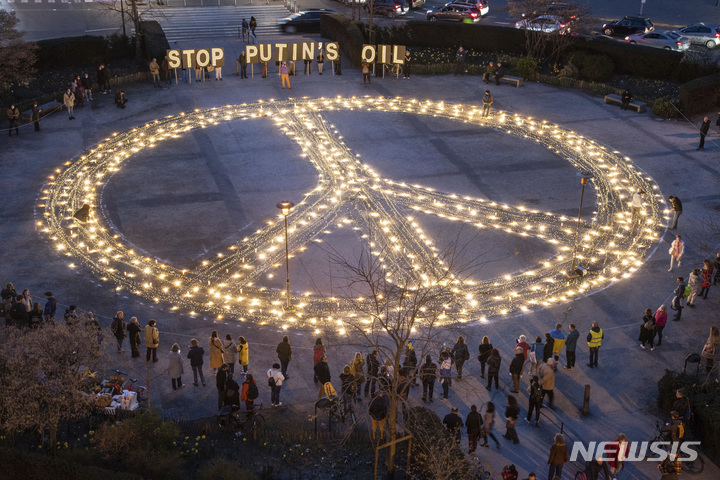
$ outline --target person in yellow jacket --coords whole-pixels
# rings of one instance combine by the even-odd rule
[[[239,374],[244,375],[247,373],[249,361],[249,346],[244,336],[239,336],[238,339],[237,352],[238,350],[238,361],[244,370]]]
[[[593,321],[592,327],[586,338],[590,350],[589,357],[589,362],[591,362],[586,365],[591,368],[598,367],[598,357],[599,349],[604,338],[603,332],[598,323]]]
[[[557,366],[559,359],[559,354],[564,346],[565,344],[565,335],[561,332],[562,324],[557,323],[555,329],[549,332],[553,340],[552,354]]]
[[[159,344],[159,331],[156,327],[156,320],[150,319],[148,323],[145,328],[145,344],[147,348],[146,359],[147,362],[150,362],[152,355],[152,361],[157,363],[157,348]]]

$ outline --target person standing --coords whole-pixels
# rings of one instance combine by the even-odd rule
[[[318,52],[316,59],[318,71],[318,75],[322,75],[324,63],[324,54],[322,49],[321,48]]]
[[[488,336],[484,336],[478,348],[479,353],[478,356],[478,360],[481,365],[481,378],[485,378],[485,368],[492,351],[493,347],[489,340]]]
[[[379,431],[379,437],[380,441],[384,440],[385,429],[385,425],[389,410],[389,406],[387,398],[382,390],[379,390],[370,403],[368,408],[371,419],[372,439],[377,444],[376,431]]]
[[[219,369],[216,375],[216,388],[218,392],[218,410],[221,410],[225,402],[226,384],[229,372],[229,366],[224,362]]]
[[[361,401],[360,396],[360,391],[365,380],[364,369],[365,361],[361,352],[356,352],[354,357],[350,365],[351,373],[353,374],[356,387],[354,393],[354,401]]]
[[[159,331],[156,327],[156,320],[150,319],[148,323],[145,328],[145,344],[147,348],[146,357],[146,361],[150,362],[152,355],[152,361],[157,363],[157,348],[159,344]]]
[[[249,346],[244,336],[239,336],[238,339],[237,352],[238,350],[238,361],[243,370],[240,375],[244,375],[247,373],[249,361]]]
[[[593,322],[592,327],[587,336],[586,339],[589,349],[589,363],[586,365],[591,368],[595,368],[598,367],[598,363],[599,349],[604,338],[603,330],[599,326],[598,322]]]
[[[246,51],[242,51],[239,57],[240,73],[240,78],[243,79],[247,79],[247,58],[245,52]]]
[[[131,358],[140,358],[140,348],[142,327],[139,324],[137,317],[132,316],[130,322],[127,327],[127,331],[131,348]]]
[[[443,420],[443,424],[446,428],[450,434],[455,440],[458,445],[460,445],[461,441],[462,428],[464,427],[464,423],[458,414],[458,407],[452,407],[451,412],[445,416]]]
[[[227,377],[225,382],[224,401],[224,406],[237,406],[239,409],[240,401],[240,387],[236,381],[235,381],[233,373],[227,371]]]
[[[85,100],[89,101],[93,101],[92,88],[93,84],[87,72],[81,77],[81,82],[84,90]]]
[[[649,343],[651,351],[654,349],[655,321],[652,310],[650,309],[646,309],[645,314],[642,319],[641,323],[640,332],[638,339],[641,342],[640,345],[642,349],[645,349],[645,342]]]
[[[696,150],[699,151],[704,149],[705,138],[709,131],[710,126],[710,122],[709,117],[705,116],[700,127],[700,141],[699,145]]]
[[[690,289],[687,304],[689,307],[694,308],[694,302],[696,297],[700,292],[702,288],[701,272],[699,268],[695,268],[690,274],[688,280],[688,285]]]
[[[412,383],[413,387],[417,385],[417,362],[418,364],[417,356],[414,349],[413,342],[409,341],[405,351],[403,362],[403,368],[406,374],[409,383]]]
[[[628,109],[629,105],[631,102],[633,97],[632,96],[628,89],[625,89],[621,97],[621,109],[626,110]]]
[[[190,359],[190,364],[193,372],[194,380],[194,386],[198,387],[198,375],[203,386],[206,386],[202,369],[203,361],[204,349],[198,345],[197,339],[193,338],[186,358]]]
[[[634,224],[640,220],[643,207],[643,202],[645,195],[644,189],[640,189],[633,194],[631,206],[631,223]]]
[[[434,387],[434,382],[436,381],[438,373],[438,367],[432,360],[430,355],[426,355],[426,362],[420,367],[420,375],[423,388],[422,402],[432,402]]]
[[[538,365],[539,359],[538,357],[542,355],[543,349],[543,345],[541,336],[537,336],[534,343],[531,346],[530,351],[528,355],[530,362],[530,369],[528,373],[530,375],[536,374]]]
[[[321,338],[317,338],[315,344],[313,348],[313,366],[317,365],[317,364],[325,353],[326,351]],[[317,376],[314,376],[314,383],[317,384],[318,382]]]
[[[368,62],[364,60],[361,65],[361,69],[363,77],[363,83],[366,84],[371,84],[370,73],[370,66]]]
[[[411,66],[412,60],[412,56],[410,50],[406,48],[406,50],[404,60],[404,66],[403,70],[405,79],[409,79],[410,75]]]
[[[505,412],[506,422],[506,431],[504,438],[513,441],[513,444],[519,444],[519,439],[516,430],[516,422],[519,414],[519,410],[516,398],[512,395],[507,395],[507,404]]]
[[[546,363],[548,359],[553,357],[553,349],[554,339],[548,331],[545,335],[546,342],[543,349],[543,356],[542,361]]]
[[[669,229],[674,231],[677,227],[677,223],[679,218],[683,211],[682,204],[681,200],[676,196],[671,196],[667,198],[671,203],[671,209],[673,213],[673,217],[671,226]]]
[[[290,378],[287,372],[289,363],[292,359],[292,349],[289,343],[289,337],[285,334],[281,343],[279,343],[276,349],[276,352],[280,361],[282,373],[286,380]]]
[[[38,108],[38,106],[37,102],[33,102],[32,109],[32,120],[34,124],[34,130],[36,131],[40,131],[40,126],[39,122],[43,110]]]
[[[494,100],[490,92],[490,90],[486,90],[484,95],[482,99],[483,107],[483,112],[482,116],[484,117],[488,117],[489,115],[490,110],[492,103],[493,105]]]
[[[75,77],[72,83],[72,88],[75,98],[78,103],[79,108],[84,108],[84,89],[83,89],[81,77],[79,75]]]
[[[488,436],[494,440],[498,449],[500,448],[500,444],[493,432],[494,423],[495,415],[495,407],[493,402],[488,402],[484,419],[483,440],[483,444],[481,444],[481,447],[489,447],[487,438]]]
[[[12,134],[12,130],[14,127],[17,136],[19,136],[19,124],[20,112],[18,108],[12,103],[6,112],[9,124],[9,136],[13,135]]]
[[[44,293],[47,299],[43,310],[43,317],[45,324],[54,324],[54,318],[57,306],[57,302],[50,290]]]
[[[555,368],[554,369],[555,362],[553,358],[549,358],[546,363],[545,363],[538,368],[538,373],[539,381],[542,388],[543,401],[547,394],[549,400],[548,404],[552,409],[554,398]]]
[[[720,346],[720,334],[717,326],[712,326],[707,340],[701,352],[701,356],[706,362],[706,372],[709,376],[713,368],[718,352],[718,346]]]
[[[180,353],[180,346],[176,343],[171,346],[171,351],[168,357],[169,361],[168,372],[171,379],[173,391],[174,390],[184,387],[180,376],[184,373],[183,368],[183,362]]]
[[[76,119],[73,115],[75,96],[70,88],[67,89],[63,97],[63,103],[66,108],[68,112],[69,120]]]
[[[282,373],[280,369],[280,364],[274,363],[271,369],[267,370],[268,384],[271,389],[271,406],[276,407],[282,406],[282,402],[280,400],[280,394],[282,383],[285,378]]]
[[[499,377],[499,372],[502,359],[501,358],[499,352],[496,348],[492,348],[491,352],[487,362],[488,366],[488,377],[487,390],[492,391],[492,383],[494,378],[495,384],[495,388],[499,389],[498,383]]]
[[[569,460],[567,446],[564,442],[564,436],[559,433],[554,436],[554,443],[551,447],[548,462],[549,467],[548,480],[553,480],[556,476],[561,477],[564,464]]]
[[[154,88],[162,88],[160,84],[160,66],[157,62],[156,58],[153,58],[149,64],[149,70],[151,74]]]
[[[576,355],[577,342],[579,338],[579,333],[576,329],[576,325],[570,323],[569,327],[570,331],[567,336],[565,343],[567,364],[563,369],[570,370],[575,367]]]
[[[118,311],[115,316],[111,325],[111,331],[115,337],[117,342],[117,354],[125,353],[122,347],[124,339],[126,335],[126,327],[127,325],[123,318],[124,316],[123,311]]]
[[[675,239],[671,244],[669,251],[670,257],[670,267],[668,270],[668,272],[672,271],[674,259],[677,261],[677,266],[680,267],[681,265],[681,259],[684,253],[684,243],[680,235],[677,235]]]
[[[440,356],[440,361],[439,380],[442,386],[443,394],[442,400],[447,400],[449,397],[449,388],[451,385],[451,367],[452,363],[451,358],[449,352],[443,351]]]
[[[280,74],[282,86],[283,89],[285,89],[286,82],[287,84],[288,89],[291,89],[291,86],[289,78],[289,72],[288,67],[286,62],[282,62],[281,66],[280,67]]]
[[[465,71],[465,64],[467,52],[466,52],[461,44],[456,52],[456,65],[454,75],[457,76],[458,74],[463,75]]]
[[[365,397],[369,395],[374,395],[378,380],[378,376],[380,367],[380,363],[377,358],[378,354],[377,350],[373,350],[366,358],[367,372],[367,380],[365,385],[364,392]]]
[[[512,379],[513,384],[513,388],[512,393],[519,393],[519,384],[523,368],[524,362],[524,358],[523,351],[522,347],[515,347],[515,355],[510,364],[509,369]]]
[[[626,435],[624,433],[620,433],[616,441],[612,442],[607,449],[608,456],[612,458],[607,462],[613,479],[617,480],[620,471],[624,469],[625,460],[627,456],[629,445]]]
[[[701,290],[700,295],[703,299],[707,299],[707,294],[708,296],[710,286],[712,285],[713,269],[713,265],[708,258],[703,261],[703,266],[701,272]]]
[[[355,382],[355,377],[352,373],[349,365],[345,365],[342,372],[339,376],[341,383],[341,397],[343,405],[342,415],[341,418],[344,419],[346,414],[353,411],[353,400],[357,386]]]
[[[463,336],[459,336],[451,352],[451,356],[455,359],[455,363],[458,375],[457,376],[458,380],[462,378],[462,374],[463,366],[466,360],[470,358],[469,350],[465,342],[465,338]]]
[[[483,419],[481,414],[477,410],[476,405],[471,405],[471,410],[466,419],[466,427],[468,438],[468,453],[472,455],[476,450],[478,440],[482,434]]]
[[[254,400],[259,396],[259,392],[256,383],[251,373],[247,373],[245,381],[242,385],[242,391],[240,399],[245,402],[246,409],[248,418],[251,416],[254,408]]]
[[[250,34],[249,36],[250,29],[249,25],[246,19],[244,17],[241,24],[242,32],[242,37],[243,41],[245,41],[247,37],[247,42],[251,41],[250,40]]]
[[[535,411],[535,426],[539,428],[540,424],[539,421],[540,411],[542,407],[543,397],[542,387],[539,381],[539,376],[534,375],[528,388],[529,397],[528,412],[526,419],[529,424],[531,422],[533,410]]]
[[[667,322],[667,310],[665,305],[661,305],[657,310],[654,315],[655,323],[655,334],[658,338],[657,341],[656,346],[660,346],[662,344],[663,332]]]
[[[559,359],[559,355],[565,343],[565,335],[561,332],[562,324],[558,323],[553,330],[549,332],[553,340],[552,354],[556,364],[558,363]]]
[[[676,312],[673,318],[673,321],[680,321],[684,305],[686,285],[683,277],[677,277],[676,281],[677,285],[674,291],[674,295],[673,299],[671,303],[671,308]]]
[[[229,371],[234,374],[234,368],[235,364],[238,360],[238,347],[233,339],[231,334],[227,334],[223,343],[223,350],[224,348],[223,356],[224,360],[229,366]]]
[[[169,60],[167,55],[165,55],[160,67],[161,76],[164,81],[165,85],[170,86],[172,83],[172,77],[171,79]]]
[[[527,337],[524,335],[520,335],[518,338],[516,346],[522,348],[524,356],[524,360],[527,361],[528,359],[528,354],[531,349],[531,347],[527,342]]]
[[[210,356],[210,366],[214,373],[217,374],[219,369],[224,363],[224,353],[223,349],[222,342],[218,337],[217,331],[213,331],[209,340]]]
[[[324,354],[314,368],[314,371],[319,383],[318,400],[322,399],[325,394],[325,384],[330,383],[331,381],[331,375],[329,367],[327,363],[327,358]]]

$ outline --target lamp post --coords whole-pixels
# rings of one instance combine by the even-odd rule
[[[589,172],[578,172],[576,175],[580,177],[582,186],[579,210],[576,229],[576,230],[571,268],[567,273],[568,278],[577,278],[583,275],[584,271],[576,268],[576,258],[578,243],[579,230],[580,226],[584,193],[585,187],[589,179],[593,178],[593,174]]]
[[[285,201],[277,204],[277,208],[280,209],[284,218],[285,232],[285,246],[286,268],[286,294],[287,300],[284,309],[285,313],[291,313],[295,311],[295,307],[291,305],[290,294],[289,260],[288,231],[288,222],[287,218],[291,209],[294,205],[294,203],[289,201]]]

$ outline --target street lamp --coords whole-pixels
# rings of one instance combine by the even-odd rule
[[[295,307],[291,305],[290,294],[289,260],[288,233],[288,222],[287,218],[291,209],[295,204],[289,201],[285,201],[277,204],[277,208],[280,209],[284,218],[285,231],[286,277],[286,293],[287,301],[284,310],[287,313],[292,313],[295,311]]]
[[[589,172],[579,172],[576,174],[580,177],[582,186],[580,202],[576,231],[572,261],[571,267],[566,275],[570,278],[577,278],[585,274],[585,269],[579,268],[581,267],[576,268],[576,258],[580,225],[585,187],[589,179],[593,178],[593,174]]]

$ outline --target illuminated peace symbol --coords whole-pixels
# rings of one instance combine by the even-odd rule
[[[164,118],[107,139],[57,170],[44,186],[40,205],[44,215],[37,228],[50,238],[59,251],[69,257],[71,269],[83,264],[119,291],[127,291],[192,315],[209,311],[218,316],[265,322],[316,324],[319,313],[332,311],[336,318],[348,313],[349,303],[305,294],[292,301],[301,309],[293,319],[282,319],[282,291],[262,287],[263,276],[284,263],[283,223],[277,220],[229,246],[227,251],[186,269],[170,265],[135,249],[98,207],[98,218],[81,225],[71,215],[84,203],[99,205],[99,190],[132,155],[171,141],[194,129],[211,127],[225,121],[266,117],[273,120],[278,130],[295,141],[318,172],[317,186],[290,212],[290,252],[300,255],[310,242],[335,229],[352,228],[364,239],[372,231],[371,252],[382,255],[389,279],[412,278],[417,285],[430,283],[445,266],[418,220],[418,212],[437,216],[449,222],[464,222],[480,229],[497,229],[512,235],[535,238],[550,245],[556,254],[524,271],[509,272],[499,278],[456,282],[462,305],[447,321],[466,321],[522,312],[563,302],[591,293],[630,275],[640,267],[659,239],[659,230],[667,220],[663,197],[653,180],[634,166],[630,159],[574,132],[531,118],[501,112],[484,119],[476,106],[394,98],[348,98],[344,97],[263,102],[220,107]],[[320,114],[325,111],[385,112],[434,116],[490,128],[535,141],[569,161],[577,170],[592,171],[598,210],[579,238],[578,258],[595,273],[572,281],[566,278],[575,237],[575,221],[549,212],[443,192],[382,177],[348,148],[337,131]],[[639,187],[648,192],[643,220],[634,226],[630,220],[630,198]]]

